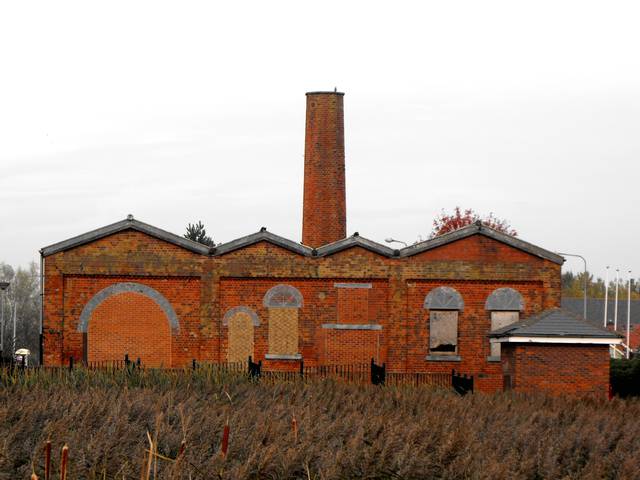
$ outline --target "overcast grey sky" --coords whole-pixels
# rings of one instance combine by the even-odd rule
[[[202,220],[216,242],[228,241],[267,226],[270,231],[299,241],[301,229],[305,91],[337,89],[345,92],[348,230],[381,242],[389,235],[410,242],[428,235],[433,217],[443,208],[466,207],[508,218],[524,239],[551,250],[585,254],[595,274],[603,276],[606,263],[640,273],[638,198],[640,147],[640,9],[638,2],[490,2],[191,2],[2,2],[0,13],[0,261],[24,265],[38,258],[38,248],[125,218],[126,214],[181,235],[188,221]],[[569,269],[581,269],[581,263],[570,261]]]

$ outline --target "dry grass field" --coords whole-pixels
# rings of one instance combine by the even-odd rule
[[[140,372],[40,371],[17,375],[0,371],[0,479],[28,479],[34,471],[42,480],[44,468],[43,444],[52,441],[53,478],[59,478],[60,451],[64,443],[69,446],[69,479],[212,478],[334,479],[351,478],[380,479],[394,478],[481,479],[636,479],[640,477],[640,403],[637,399],[596,401],[477,394],[460,397],[448,391],[423,388],[358,386],[328,381],[305,383],[255,383],[239,376],[203,369],[193,372]],[[227,456],[221,454],[224,425],[230,425]],[[150,457],[148,431],[157,454]]]

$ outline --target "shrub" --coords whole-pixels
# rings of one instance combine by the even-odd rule
[[[614,394],[621,397],[640,396],[640,355],[630,359],[611,359],[611,387]]]

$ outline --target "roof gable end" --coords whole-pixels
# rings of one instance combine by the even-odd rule
[[[219,245],[211,249],[212,254],[216,256],[223,255],[255,244],[264,241],[280,247],[303,256],[313,256],[313,249],[307,246],[300,244],[281,236],[268,232],[264,227],[260,231]]]
[[[346,238],[318,248],[317,253],[318,256],[327,256],[355,247],[360,247],[377,254],[387,257],[399,256],[399,251],[390,248],[373,241],[360,236],[357,233],[351,236]]]
[[[400,257],[409,257],[474,235],[479,234],[535,256],[548,260],[560,265],[564,264],[564,257],[520,239],[507,234],[503,233],[484,225],[480,221],[449,233],[403,248],[400,252]]]
[[[126,219],[85,233],[42,248],[40,252],[44,257],[74,248],[126,230],[133,230],[141,232],[153,237],[167,242],[198,254],[209,255],[209,247],[189,239],[177,235],[153,226],[135,219],[131,215]]]

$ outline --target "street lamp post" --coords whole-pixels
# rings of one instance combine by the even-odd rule
[[[626,358],[629,359],[630,355],[630,325],[631,317],[630,313],[631,307],[631,284],[632,280],[631,275],[632,271],[630,269],[628,272],[628,290],[627,297],[628,295],[627,302],[627,316],[626,339],[627,343],[626,354]]]
[[[604,311],[604,328],[606,329],[608,325],[608,301],[609,279],[609,266],[606,267],[605,286],[605,290]]]
[[[385,241],[387,243],[401,243],[405,245],[405,247],[408,247],[408,245],[406,242],[399,240],[398,240],[391,238],[386,238]]]
[[[10,283],[6,281],[0,281],[0,363],[3,357],[4,351],[4,298],[6,289],[9,287]]]
[[[587,262],[585,258],[581,255],[565,253],[557,252],[560,255],[565,256],[569,256],[579,258],[584,262],[584,296],[583,315],[586,321],[587,317],[587,293],[588,283],[587,266]]]
[[[618,301],[619,279],[619,269],[616,269],[615,299],[614,306],[615,310],[614,311],[614,331],[617,331],[618,315]]]

